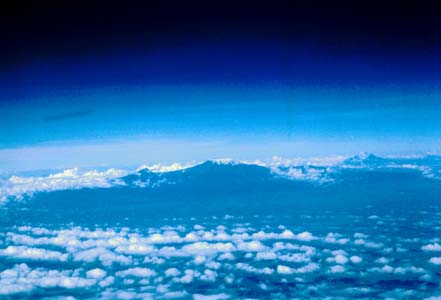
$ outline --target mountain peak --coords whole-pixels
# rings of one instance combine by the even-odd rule
[[[370,165],[375,166],[373,165],[383,164],[387,159],[380,157],[370,153],[363,152],[359,154],[349,158],[344,161],[345,164],[352,165],[364,165],[362,166]]]

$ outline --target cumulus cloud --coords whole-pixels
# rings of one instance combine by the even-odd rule
[[[432,264],[437,265],[441,265],[441,257],[433,257],[429,259],[429,262]]]
[[[9,246],[5,249],[0,249],[0,256],[12,259],[40,260],[40,261],[44,260],[49,261],[58,261],[65,262],[68,258],[68,254],[63,253],[56,251],[48,250],[39,248],[35,248],[23,246]]]
[[[369,272],[379,273],[390,274],[398,275],[415,274],[424,274],[425,270],[422,268],[417,267],[413,266],[402,266],[394,267],[389,265],[385,265],[382,267],[376,267],[368,269]]]
[[[277,271],[278,273],[283,275],[298,274],[310,273],[319,270],[320,266],[316,263],[308,263],[308,264],[298,268],[292,268],[288,266],[282,265],[278,265],[277,267]]]
[[[425,251],[441,251],[441,245],[437,243],[433,243],[435,244],[428,244],[421,247],[422,250]]]
[[[26,195],[32,195],[33,193],[40,192],[56,191],[61,190],[100,187],[107,188],[119,182],[111,180],[125,175],[128,172],[112,168],[102,172],[94,170],[91,171],[81,172],[78,168],[68,169],[58,173],[51,174],[45,177],[41,176],[37,177],[30,177],[12,176],[2,184],[0,191],[0,202],[5,202],[10,197],[14,197],[21,200]]]
[[[151,277],[156,275],[156,272],[148,268],[134,267],[136,268],[130,268],[123,271],[120,271],[116,273],[117,276],[122,277],[132,276],[135,277]]]
[[[31,269],[25,264],[19,264],[10,269],[5,270],[0,273],[0,295],[5,296],[32,292],[38,288],[47,289],[51,288],[68,289],[82,289],[91,287],[98,282],[94,279],[85,278],[77,275],[78,271],[69,271],[65,270],[61,271],[55,270],[47,270],[39,268],[35,269]]]
[[[340,265],[334,265],[336,266],[331,266],[329,269],[329,273],[337,274],[338,273],[344,273],[346,270],[346,268]]]
[[[334,233],[330,232],[332,233],[328,233],[324,240],[325,242],[333,244],[341,244],[341,245],[345,244],[349,242],[349,239],[347,238],[342,238],[344,237],[340,234],[338,233]]]
[[[346,264],[348,262],[348,258],[345,255],[337,254],[335,257],[327,259],[329,260],[327,261],[332,261],[338,264]]]
[[[107,272],[103,270],[98,268],[94,268],[96,269],[88,270],[86,274],[88,278],[99,279],[101,279],[106,276]]]
[[[169,172],[181,170],[186,169],[192,167],[196,165],[196,163],[172,163],[174,164],[166,165],[162,164],[146,165],[142,165],[138,167],[136,171],[141,171],[139,170],[147,169],[152,172],[159,172],[157,173],[165,172]]]
[[[99,261],[105,266],[110,266],[115,263],[123,265],[130,265],[132,262],[132,258],[127,256],[117,254],[103,247],[96,247],[98,248],[93,248],[86,250],[77,252],[73,254],[74,261],[80,261],[90,263],[97,261]]]
[[[171,277],[175,277],[181,274],[181,272],[176,268],[170,268],[165,271],[165,275]]]
[[[237,269],[243,271],[250,273],[260,274],[264,274],[269,275],[273,273],[275,271],[271,268],[267,267],[261,268],[257,268],[245,263],[237,263],[236,266]]]
[[[359,256],[352,256],[351,255],[350,260],[353,264],[358,264],[362,262],[364,260]]]
[[[296,235],[296,239],[297,239],[301,241],[311,241],[316,239],[316,237],[315,237],[309,232],[303,232],[301,233],[300,233]]]
[[[249,242],[239,242],[237,246],[238,249],[242,251],[257,252],[263,251],[267,249],[267,246],[263,245],[260,241],[251,241]]]
[[[282,265],[278,265],[277,268],[277,272],[278,274],[287,275],[293,274],[295,271],[296,270],[292,268],[287,266]]]
[[[233,220],[216,219],[212,218],[182,225],[164,226],[157,228],[123,228],[89,229],[78,227],[54,229],[28,226],[12,227],[1,234],[0,263],[16,265],[0,272],[0,298],[11,299],[11,295],[41,293],[46,289],[66,290],[79,289],[93,293],[104,299],[172,299],[178,297],[195,297],[193,286],[205,286],[204,295],[196,294],[201,297],[218,295],[215,288],[221,286],[226,297],[234,298],[234,290],[245,282],[248,288],[270,293],[275,300],[284,296],[277,292],[283,283],[293,282],[302,287],[295,296],[302,298],[310,296],[309,292],[319,295],[328,295],[330,283],[342,276],[351,276],[355,283],[359,280],[374,282],[387,279],[423,281],[429,283],[437,282],[437,270],[441,261],[439,257],[426,258],[408,253],[395,251],[398,246],[382,234],[352,234],[343,230],[325,235],[314,235],[307,231],[298,233],[287,227],[245,222],[235,224]],[[341,289],[332,291],[332,296],[351,298],[362,296],[366,293],[376,293],[385,292],[379,283],[372,291],[361,288],[345,289],[344,282]],[[381,250],[360,246],[349,241],[346,236],[364,240],[363,245],[371,238],[382,242]],[[421,245],[421,239],[409,241],[419,248],[436,245],[437,239],[429,239],[435,244]],[[421,290],[415,297],[428,294]],[[38,280],[29,274],[41,276]],[[323,284],[313,284],[319,279]],[[22,262],[29,263],[29,267]]]

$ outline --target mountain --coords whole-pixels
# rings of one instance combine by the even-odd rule
[[[351,166],[370,167],[374,167],[383,166],[390,162],[387,158],[383,158],[372,154],[365,153],[361,153],[361,154],[351,157],[345,160],[344,160],[343,164],[346,165]]]
[[[150,187],[154,186],[161,182],[162,173],[157,173],[153,172],[146,168],[146,169],[139,170],[139,171],[117,179],[123,182],[127,185],[129,186]]]
[[[181,185],[202,186],[209,187],[256,184],[275,180],[274,176],[268,168],[255,165],[244,164],[235,162],[226,163],[215,161],[207,161],[203,163],[186,169],[168,172],[154,173],[146,169],[141,170],[133,174],[120,178],[129,186],[148,187],[157,186],[161,184],[175,185],[177,184]]]
[[[417,208],[420,203],[439,203],[441,196],[441,186],[438,179],[432,178],[417,168],[406,166],[399,168],[371,168],[372,165],[387,165],[385,159],[372,155],[349,158],[343,164],[361,167],[349,168],[336,166],[330,169],[310,167],[280,169],[276,171],[272,168],[235,162],[210,161],[185,169],[167,172],[155,172],[145,169],[113,180],[110,186],[57,190],[36,193],[27,201],[9,201],[8,206],[8,214],[4,214],[7,210],[0,210],[0,217],[11,218],[16,222],[32,219],[53,224],[59,222],[81,222],[94,226],[97,222],[101,224],[135,222],[140,224],[159,217],[164,218],[186,216],[199,217],[231,215],[264,215],[297,213],[301,211],[311,214],[331,208],[338,208],[343,211],[350,209],[365,209],[366,206],[379,205],[385,209],[401,203],[406,203],[407,208]],[[323,183],[320,176],[328,176],[332,181]]]

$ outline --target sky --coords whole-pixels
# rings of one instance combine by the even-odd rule
[[[338,155],[352,155],[363,151],[381,154],[439,153],[441,144],[440,99],[441,44],[438,38],[441,19],[431,7],[401,5],[350,4],[302,2],[276,3],[242,2],[238,4],[190,2],[185,4],[169,2],[128,6],[66,3],[6,7],[2,12],[5,31],[0,61],[0,170],[12,171],[74,167],[123,166],[157,162],[200,161],[213,158],[264,159],[275,155],[288,157]]]

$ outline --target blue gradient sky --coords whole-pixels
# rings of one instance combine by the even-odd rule
[[[62,39],[72,48],[59,48],[52,34],[39,32],[46,49],[30,45],[28,50],[34,50],[31,59],[19,51],[12,57],[19,62],[0,71],[2,94],[0,98],[0,169],[7,170],[38,169],[110,165],[123,166],[154,162],[197,161],[212,158],[265,159],[275,155],[285,156],[350,155],[363,151],[381,154],[402,154],[439,152],[441,143],[441,100],[440,78],[441,60],[437,45],[426,46],[426,36],[400,37],[387,26],[385,35],[381,22],[391,25],[396,21],[384,18],[376,28],[352,19],[345,20],[369,29],[361,33],[342,24],[327,31],[326,26],[309,27],[305,32],[298,32],[299,25],[310,24],[307,18],[282,24],[285,31],[278,30],[282,23],[265,27],[268,32],[260,34],[266,22],[254,17],[247,19],[258,25],[256,30],[245,29],[241,31],[225,29],[220,32],[222,38],[216,39],[208,29],[210,38],[194,29],[192,21],[186,21],[189,27],[182,31],[177,20],[171,31],[145,29],[153,38],[126,39],[132,27],[124,27],[109,44],[104,33],[113,33],[117,25],[97,37],[105,49],[88,49],[87,45],[95,35],[88,36],[88,28],[81,28],[74,32],[78,37]],[[207,28],[223,25],[227,19],[220,19],[213,23],[206,17]],[[243,25],[247,22],[241,16],[226,23]],[[404,29],[413,24],[400,20]],[[270,21],[279,21],[279,16],[269,16]]]

